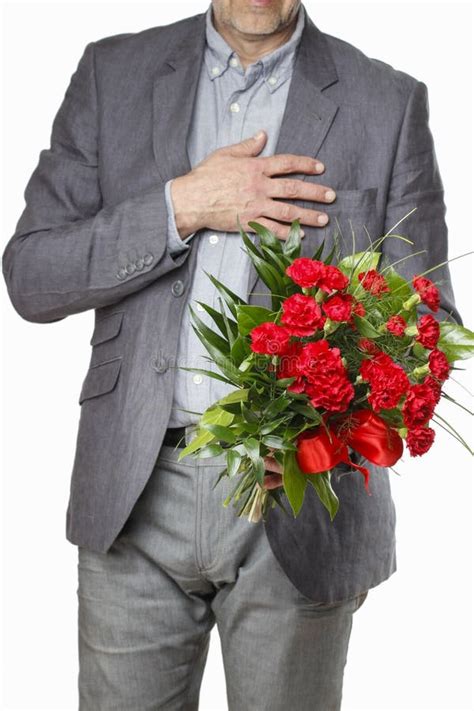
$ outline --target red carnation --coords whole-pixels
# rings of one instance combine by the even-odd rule
[[[367,338],[359,338],[358,345],[359,349],[363,351],[368,354],[375,355],[381,352],[380,350],[374,342]]]
[[[422,302],[428,306],[431,310],[435,312],[439,309],[440,301],[439,291],[432,281],[424,277],[418,276],[414,276],[412,282],[414,288],[419,295]]]
[[[294,260],[292,264],[286,268],[286,274],[297,284],[303,288],[310,288],[315,286],[323,275],[325,270],[325,265],[322,261],[314,260],[305,257],[301,257]]]
[[[322,327],[325,319],[322,315],[320,306],[318,305],[313,297],[297,293],[291,296],[282,303],[283,313],[281,320],[291,335],[304,337],[313,335],[317,329]]]
[[[441,387],[438,381],[432,376],[429,375],[424,379],[423,384],[431,389],[436,405],[439,401],[441,396]]]
[[[303,346],[301,342],[294,342],[289,345],[286,352],[280,357],[277,372],[277,376],[279,379],[295,377],[296,378],[291,385],[288,386],[288,390],[298,393],[303,392],[305,386],[303,377],[300,371],[300,357]]]
[[[435,392],[429,383],[424,382],[420,384],[411,385],[404,403],[402,409],[403,418],[406,425],[409,429],[424,425],[430,420],[433,415],[437,400]]]
[[[352,295],[348,294],[336,294],[327,300],[327,301],[323,303],[323,310],[331,320],[339,322],[348,321],[351,319],[354,301]]]
[[[436,434],[432,428],[419,426],[409,430],[406,440],[409,451],[411,456],[420,456],[426,453],[431,448]]]
[[[402,367],[397,364],[386,353],[380,352],[371,359],[362,361],[360,368],[360,374],[363,379],[369,383],[370,389],[368,400],[376,413],[383,409],[391,409],[397,406],[401,397],[407,390],[410,384],[407,376]]]
[[[352,314],[354,315],[363,316],[366,314],[366,310],[364,306],[361,301],[354,300],[355,303],[353,305]]]
[[[319,341],[308,343],[303,347],[298,368],[300,372],[306,379],[305,391],[314,407],[334,412],[344,412],[355,395],[352,383],[349,380],[338,348],[330,348],[328,341],[323,339]]]
[[[406,328],[407,324],[403,317],[399,315],[395,315],[390,317],[386,323],[386,327],[389,332],[396,336],[403,336]]]
[[[390,291],[388,284],[384,276],[380,274],[374,269],[368,271],[359,273],[358,278],[365,290],[375,296],[379,296]]]
[[[424,347],[428,349],[434,349],[436,346],[440,336],[440,326],[438,322],[431,314],[421,316],[417,324],[418,334],[415,339]]]
[[[342,290],[348,285],[349,281],[348,277],[344,275],[340,269],[332,265],[326,265],[321,279],[319,280],[317,286],[328,293],[334,290]]]
[[[435,349],[429,355],[429,367],[430,371],[437,379],[441,381],[445,381],[449,377],[450,365],[448,360],[446,356],[441,350]]]
[[[290,335],[286,329],[271,322],[266,322],[250,330],[251,340],[251,350],[257,353],[269,355],[280,355],[287,351],[289,343]]]

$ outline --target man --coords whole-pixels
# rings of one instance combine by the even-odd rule
[[[443,190],[428,122],[427,89],[421,82],[318,30],[299,0],[214,0],[205,12],[169,25],[88,43],[54,121],[50,148],[43,151],[25,192],[26,206],[3,255],[3,270],[12,303],[23,319],[46,324],[95,308],[91,361],[79,397],[81,412],[67,516],[66,538],[79,547],[79,693],[81,710],[196,709],[212,626],[218,624],[226,675],[228,706],[232,711],[265,710],[331,711],[340,708],[343,675],[353,616],[369,591],[395,572],[395,517],[387,470],[372,465],[372,497],[366,497],[360,477],[343,465],[334,481],[342,508],[331,524],[317,497],[307,497],[297,520],[274,508],[263,525],[251,525],[222,506],[230,482],[212,489],[223,459],[177,462],[179,446],[190,437],[197,415],[222,392],[218,384],[178,367],[203,367],[202,351],[191,330],[186,305],[195,301],[215,302],[216,295],[203,271],[209,271],[253,303],[266,303],[269,294],[241,251],[236,219],[261,222],[285,240],[292,220],[299,218],[304,234],[303,253],[310,256],[322,239],[337,236],[343,252],[366,247],[368,239],[387,233],[414,207],[418,208],[403,225],[418,255],[397,265],[408,276],[447,259],[447,236]],[[443,283],[441,316],[458,318],[448,269],[445,265],[435,275]],[[386,261],[403,260],[410,252],[407,243],[391,237],[382,245]],[[279,483],[277,463],[268,460],[268,487]]]

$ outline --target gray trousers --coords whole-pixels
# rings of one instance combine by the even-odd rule
[[[217,622],[225,672],[228,707],[229,711],[337,711],[341,706],[343,675],[354,613],[365,600],[367,592],[341,603],[319,604],[301,594],[282,571],[269,546],[263,525],[237,518],[232,507],[226,508],[221,505],[233,482],[225,478],[213,489],[218,474],[223,468],[223,458],[177,462],[177,450],[163,446],[152,473],[127,522],[107,553],[98,553],[78,546],[78,623],[80,711],[193,711],[198,709],[200,686],[208,652],[211,630]]]

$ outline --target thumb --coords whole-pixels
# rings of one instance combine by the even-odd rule
[[[226,146],[220,149],[223,153],[236,157],[252,156],[260,153],[266,143],[267,137],[265,130],[260,130],[253,136],[243,140],[240,142]]]

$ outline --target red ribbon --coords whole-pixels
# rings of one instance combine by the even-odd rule
[[[370,472],[367,468],[356,464],[350,459],[348,447],[360,453],[369,461],[380,466],[391,466],[399,460],[403,452],[403,441],[396,430],[388,425],[385,421],[370,410],[359,410],[344,418],[337,426],[326,427],[321,425],[314,429],[306,431],[299,436],[297,442],[298,451],[296,455],[299,467],[305,474],[316,474],[329,470],[343,462],[360,471],[364,475],[366,489],[370,496],[369,485]]]

